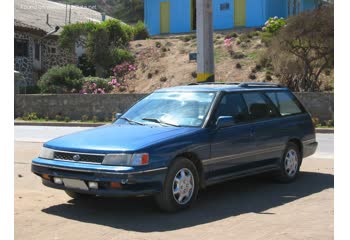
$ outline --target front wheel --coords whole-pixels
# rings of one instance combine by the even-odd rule
[[[165,181],[162,192],[156,195],[155,199],[158,205],[161,209],[165,211],[172,212],[182,209],[186,208],[192,205],[196,198],[198,193],[198,189],[199,181],[198,172],[194,164],[190,160],[180,157],[182,158],[176,158],[175,161],[170,168]]]

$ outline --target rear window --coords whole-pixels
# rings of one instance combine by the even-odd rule
[[[271,100],[279,111],[282,116],[286,116],[291,115],[302,113],[303,111],[299,106],[295,99],[291,93],[284,91],[286,92],[270,92],[266,93],[266,94]]]

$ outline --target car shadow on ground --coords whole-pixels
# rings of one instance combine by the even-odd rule
[[[246,213],[273,214],[266,211],[272,208],[277,207],[311,195],[327,189],[334,188],[334,176],[330,174],[315,173],[309,172],[301,172],[299,178],[294,182],[290,184],[282,184],[276,183],[265,177],[251,177],[211,186],[205,190],[200,192],[198,199],[194,206],[187,210],[172,214],[160,212],[157,208],[152,198],[139,198],[117,199],[95,198],[84,201],[71,200],[67,203],[52,206],[42,210],[43,212],[65,218],[83,222],[97,224],[130,231],[144,232],[167,231],[190,227],[211,222]]]

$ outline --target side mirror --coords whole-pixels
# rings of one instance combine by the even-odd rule
[[[121,113],[116,113],[115,117],[117,121],[123,114]]]
[[[234,118],[231,116],[221,116],[217,119],[216,123],[216,127],[217,129],[222,128],[229,127],[235,124]]]

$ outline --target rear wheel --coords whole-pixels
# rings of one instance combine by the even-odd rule
[[[197,196],[198,192],[199,181],[198,172],[194,164],[189,160],[185,158],[180,157],[175,159],[175,161],[170,168],[165,181],[162,192],[156,195],[155,199],[158,205],[162,210],[166,211],[171,212],[186,208],[192,205],[195,200]]]
[[[290,182],[294,181],[299,173],[301,162],[302,160],[300,151],[298,146],[291,142],[289,143],[288,143],[282,159],[281,162],[281,167],[280,172],[278,178],[279,181],[284,182]]]

